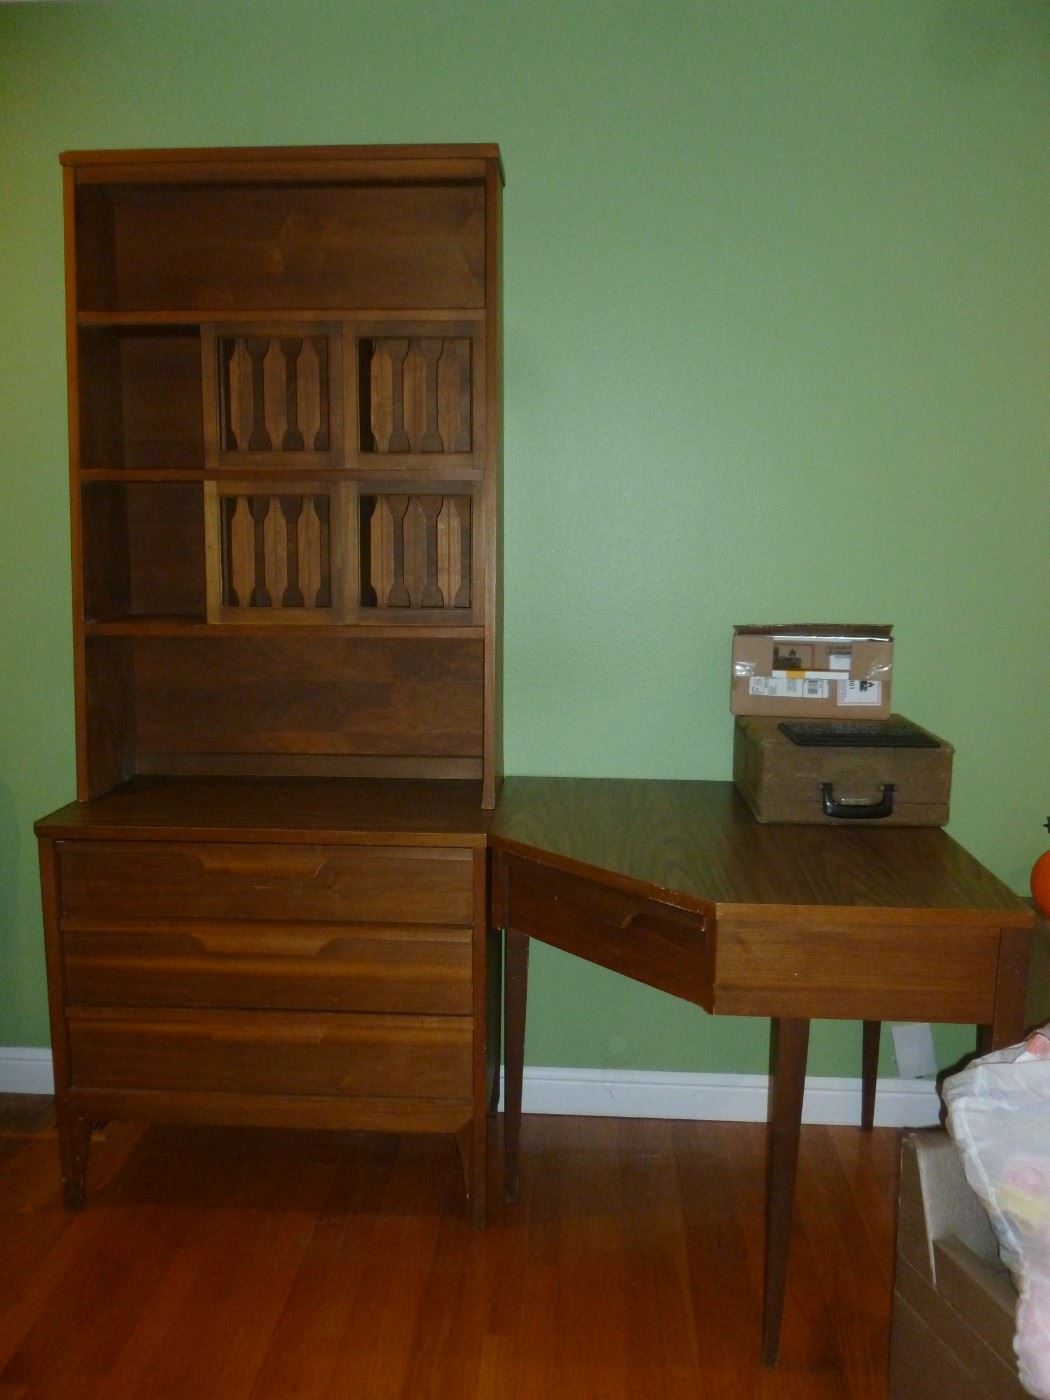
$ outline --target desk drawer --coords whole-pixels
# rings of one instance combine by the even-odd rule
[[[468,927],[397,924],[306,924],[152,920],[116,922],[67,917],[63,922],[62,938],[68,1003],[75,1005],[221,1007],[470,1015],[472,1007],[472,933]]]
[[[500,851],[495,876],[495,922],[680,997],[703,1004],[711,984],[704,915],[615,887],[599,878],[578,875]]]
[[[123,921],[140,919],[335,922],[471,925],[473,917],[472,852],[458,849],[239,843],[70,841],[58,843],[61,921],[80,918]]]
[[[983,922],[949,921],[935,911],[909,911],[898,919],[878,909],[808,911],[800,916],[787,907],[732,911],[720,920],[718,972],[713,1009],[720,1013],[789,1017],[952,1022],[977,1025],[991,1023],[995,1015],[995,992],[1001,957],[1000,929]]]
[[[469,1018],[307,1014],[225,1011],[131,1010],[76,1008],[67,1013],[73,1089],[81,1091],[190,1091],[203,1094],[225,1093],[308,1096],[365,1096],[470,1100],[472,1087],[472,1024]]]

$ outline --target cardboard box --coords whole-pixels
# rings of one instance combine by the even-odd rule
[[[953,747],[917,725],[911,727],[932,742],[930,747],[832,746],[809,747],[796,744],[783,730],[779,718],[743,716],[735,720],[733,778],[736,786],[759,822],[842,825],[862,822],[867,825],[942,826],[948,821]],[[835,722],[834,728],[864,729],[862,722]],[[901,722],[901,716],[890,716],[891,721]]]
[[[904,1139],[901,1154],[896,1262],[889,1367],[889,1397],[900,1400],[1024,1400],[1029,1394],[1019,1381],[1013,1343],[1019,1294],[1001,1260],[988,1216],[966,1180],[962,1158],[954,1142],[942,1128],[914,1133]]]
[[[736,626],[733,637],[731,693],[731,710],[734,714],[808,718],[886,718],[890,713],[890,687],[893,649],[892,627],[886,625],[778,624]]]

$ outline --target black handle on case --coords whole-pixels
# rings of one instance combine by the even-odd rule
[[[822,803],[823,811],[828,817],[842,819],[877,819],[892,815],[895,789],[895,784],[886,784],[882,786],[882,799],[872,803],[863,803],[847,800],[835,801],[832,782],[821,783]]]

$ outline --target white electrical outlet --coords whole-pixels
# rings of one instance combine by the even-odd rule
[[[891,1028],[899,1077],[903,1079],[916,1079],[935,1076],[937,1069],[931,1027],[929,1023],[894,1024]]]

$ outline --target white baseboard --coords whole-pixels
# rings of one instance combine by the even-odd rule
[[[0,1093],[53,1094],[54,1085],[51,1050],[42,1048],[22,1047],[0,1047]]]
[[[768,1110],[768,1079],[766,1075],[694,1073],[526,1067],[523,1084],[523,1112],[540,1114],[736,1121],[766,1121]],[[934,1083],[925,1080],[879,1079],[876,1097],[875,1124],[888,1127],[920,1127],[937,1125],[941,1104]],[[860,1122],[861,1079],[813,1077],[807,1078],[803,1109],[803,1123],[856,1125]]]
[[[765,1075],[719,1074],[526,1067],[523,1086],[523,1112],[537,1114],[738,1121],[765,1121],[768,1107],[768,1081]],[[876,1125],[891,1127],[919,1127],[937,1124],[940,1104],[934,1083],[919,1080],[880,1079],[876,1098]],[[860,1116],[860,1079],[811,1077],[807,1081],[802,1117],[805,1123],[856,1125]],[[53,1093],[52,1061],[49,1049],[0,1047],[0,1093]]]

